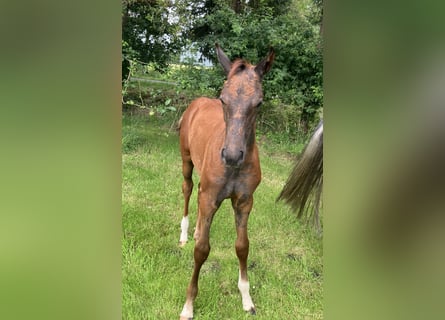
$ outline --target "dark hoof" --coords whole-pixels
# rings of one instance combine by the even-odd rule
[[[250,314],[252,315],[256,315],[256,310],[253,308],[252,307],[249,311]]]

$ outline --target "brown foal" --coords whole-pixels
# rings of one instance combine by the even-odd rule
[[[261,180],[261,172],[255,136],[256,115],[263,98],[261,82],[264,75],[269,71],[274,59],[274,52],[272,48],[267,57],[255,66],[243,60],[231,62],[220,47],[216,45],[217,56],[227,75],[227,80],[218,99],[198,98],[192,102],[182,116],[180,123],[180,148],[183,165],[182,169],[184,178],[182,189],[185,201],[184,213],[181,225],[180,245],[183,246],[187,242],[189,201],[193,186],[192,175],[193,168],[197,169],[200,179],[198,187],[198,214],[195,232],[194,267],[192,277],[187,289],[186,300],[180,316],[180,320],[193,319],[193,304],[198,292],[198,281],[200,270],[210,251],[209,234],[212,221],[215,213],[224,199],[230,198],[235,214],[235,221],[237,237],[235,243],[236,253],[239,260],[239,278],[238,285],[242,298],[243,309],[255,315],[255,308],[249,293],[249,285],[247,273],[247,261],[249,250],[249,243],[247,231],[248,218],[253,204],[253,194]]]

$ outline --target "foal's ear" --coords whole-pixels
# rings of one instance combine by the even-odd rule
[[[221,48],[218,43],[215,44],[217,56],[219,61],[223,68],[227,76],[231,68],[232,64],[228,57],[226,55]]]
[[[275,57],[275,52],[273,48],[271,46],[267,57],[265,58],[259,63],[257,65],[255,68],[255,70],[261,78],[269,71],[271,67]]]

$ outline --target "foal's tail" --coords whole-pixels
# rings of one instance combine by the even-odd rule
[[[289,204],[294,211],[298,212],[296,217],[301,218],[305,213],[308,218],[313,217],[316,227],[320,231],[319,209],[323,183],[323,121],[320,121],[308,144],[297,161],[283,189],[277,199],[277,201],[282,200]],[[313,202],[313,211],[309,212],[308,207]]]
[[[181,128],[181,126],[183,119],[183,114],[178,121],[177,121],[175,129],[176,132],[179,132]]]

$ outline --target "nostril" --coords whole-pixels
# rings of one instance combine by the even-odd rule
[[[239,160],[241,160],[242,161],[244,157],[244,152],[240,150],[240,155]]]
[[[222,160],[225,160],[225,148],[222,148],[221,152],[221,156]]]

